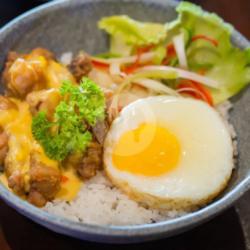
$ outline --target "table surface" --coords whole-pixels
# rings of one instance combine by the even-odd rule
[[[162,248],[172,250],[250,250],[250,214],[249,210],[250,198],[250,192],[248,192],[233,207],[209,222],[200,226],[193,230],[172,238],[141,244],[119,246],[122,249],[160,249]],[[0,250],[37,250],[76,249],[97,249],[100,247],[103,249],[113,249],[118,246],[112,245],[98,244],[81,241],[54,233],[36,224],[19,214],[0,200]],[[193,0],[208,10],[216,12],[227,21],[233,24],[241,32],[250,39],[250,30],[249,26],[250,14],[250,0],[239,0],[235,1],[223,0]],[[28,9],[41,3],[41,1],[0,0],[0,26],[17,15]]]

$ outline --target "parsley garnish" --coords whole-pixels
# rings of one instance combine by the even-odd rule
[[[47,118],[45,112],[40,112],[32,119],[32,132],[35,139],[40,142],[43,147],[46,154],[51,158],[60,161],[64,160],[69,153],[80,151],[84,151],[88,146],[92,139],[92,135],[87,129],[88,126],[94,126],[98,120],[104,119],[105,113],[105,99],[102,91],[94,82],[87,78],[83,78],[79,86],[74,85],[68,81],[64,81],[60,89],[60,93],[63,99],[56,108],[54,115],[55,122],[50,122]]]

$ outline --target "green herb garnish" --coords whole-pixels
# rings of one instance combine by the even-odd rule
[[[62,95],[63,99],[56,108],[54,115],[55,121],[52,122],[47,119],[45,112],[40,112],[32,119],[32,132],[35,139],[40,142],[43,147],[46,154],[51,158],[60,161],[64,160],[69,153],[73,152],[84,151],[88,146],[92,139],[92,135],[87,129],[88,126],[94,126],[98,120],[104,119],[105,111],[105,101],[103,92],[101,90],[94,82],[87,78],[83,78],[79,86],[74,85],[68,81],[64,81],[60,89],[60,94]]]

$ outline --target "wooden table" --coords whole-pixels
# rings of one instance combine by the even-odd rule
[[[232,208],[216,218],[205,224],[193,230],[176,237],[149,243],[125,246],[119,246],[120,249],[150,249],[183,250],[250,250],[249,238],[250,236],[250,212],[248,208],[250,207],[250,191],[236,204],[236,208]],[[76,250],[81,249],[116,249],[117,246],[90,243],[77,240],[54,233],[34,223],[28,219],[20,215],[8,206],[2,201],[0,201],[0,250],[43,250],[72,249]],[[197,3],[203,6],[208,10],[216,12],[227,21],[235,25],[236,28],[250,39],[250,29],[249,25],[250,17],[250,0],[237,0],[233,1],[227,0],[193,0]],[[0,0],[0,24],[29,8],[38,4],[38,1],[34,2],[30,1],[18,1],[10,0],[8,1]]]

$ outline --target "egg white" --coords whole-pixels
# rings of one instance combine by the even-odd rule
[[[118,118],[115,119],[107,135],[104,146],[104,157],[105,171],[115,185],[130,195],[131,198],[155,208],[173,209],[182,209],[191,210],[210,201],[223,190],[230,178],[234,164],[233,163],[233,150],[231,137],[220,116],[215,110],[205,103],[194,99],[166,96],[158,96],[138,100],[132,103],[123,109]],[[178,165],[171,171],[165,174],[159,176],[151,177],[135,174],[117,169],[112,162],[112,154],[115,144],[123,133],[136,128],[141,124],[146,122],[153,123],[157,123],[171,131],[179,140],[181,148],[181,155]]]

